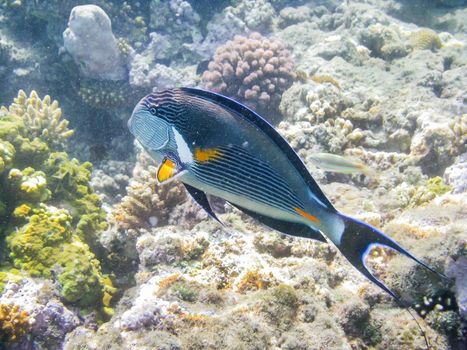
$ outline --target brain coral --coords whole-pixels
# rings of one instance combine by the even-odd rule
[[[293,70],[294,64],[290,53],[278,39],[266,38],[257,33],[253,33],[248,37],[238,36],[217,49],[213,59],[209,64],[208,69],[202,76],[207,89],[227,95],[236,99],[261,112],[275,112],[279,105],[283,91],[290,87],[295,77]]]

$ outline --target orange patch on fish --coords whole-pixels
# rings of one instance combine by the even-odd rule
[[[196,161],[202,162],[206,162],[211,160],[220,158],[222,154],[221,150],[215,149],[204,149],[196,148],[195,150],[194,157]]]
[[[169,179],[174,176],[176,172],[175,170],[176,166],[174,162],[170,159],[166,159],[160,166],[157,175],[158,181],[161,182],[165,181]]]
[[[319,219],[318,219],[314,216],[308,213],[297,207],[295,207],[294,210],[300,214],[302,216],[318,224],[320,223]]]

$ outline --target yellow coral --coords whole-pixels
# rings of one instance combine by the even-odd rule
[[[166,289],[170,287],[180,278],[180,274],[178,273],[177,273],[167,277],[158,283],[161,289]]]
[[[327,83],[329,83],[335,86],[336,88],[341,89],[341,87],[339,83],[336,79],[329,75],[319,75],[315,74],[310,77],[310,79],[313,81],[320,84]]]
[[[442,43],[440,38],[438,34],[434,31],[427,28],[423,28],[413,33],[410,36],[410,41],[413,48],[420,50],[436,50],[442,48]]]
[[[25,335],[29,331],[30,325],[29,315],[27,311],[21,310],[18,305],[8,305],[0,304],[0,342],[14,342],[18,340],[21,336]]]
[[[450,127],[454,133],[456,138],[456,144],[460,147],[464,147],[467,143],[467,114],[463,114],[463,115],[455,117],[453,121],[450,123]]]
[[[20,218],[26,217],[31,211],[31,207],[25,204],[19,205],[21,206],[16,207],[13,213],[13,216]]]
[[[68,129],[68,122],[65,118],[61,120],[62,112],[56,100],[52,101],[48,94],[41,100],[36,92],[33,90],[28,97],[24,91],[20,89],[18,95],[8,109],[9,113],[19,116],[23,119],[25,125],[32,138],[38,137],[50,145],[63,147],[65,138],[66,139],[73,135],[73,130]]]
[[[259,270],[255,269],[256,270],[247,271],[239,283],[236,290],[240,293],[245,293],[246,291],[253,290],[266,289],[270,286],[271,282],[272,275],[271,273],[267,275],[261,274]]]

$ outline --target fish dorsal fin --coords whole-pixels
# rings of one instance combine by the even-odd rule
[[[206,211],[209,216],[224,226],[223,224],[218,218],[212,209],[205,193],[202,191],[196,188],[184,183],[184,185],[188,192],[196,202],[199,205]]]
[[[290,222],[276,219],[262,215],[250,210],[229,202],[233,206],[242,211],[246,214],[252,217],[263,224],[275,230],[288,235],[298,237],[302,237],[319,241],[326,242],[326,240],[323,236],[319,231],[315,230],[308,226],[303,224],[295,223]]]
[[[246,106],[234,100],[222,95],[201,89],[184,87],[179,90],[190,95],[203,98],[226,108],[230,111],[239,116],[245,118],[261,130],[284,152],[291,163],[300,174],[310,190],[316,197],[320,201],[328,207],[326,208],[335,211],[336,211],[333,206],[322,191],[292,147],[288,143],[275,129],[271,124],[258,114]]]

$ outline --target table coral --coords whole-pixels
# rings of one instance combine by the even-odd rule
[[[282,42],[277,39],[263,37],[258,33],[253,33],[248,37],[238,36],[217,49],[213,59],[208,66],[208,70],[203,75],[203,80],[209,90],[222,93],[234,98],[261,112],[276,111],[279,105],[283,92],[292,85],[295,75],[293,71],[293,61],[291,55]]]

